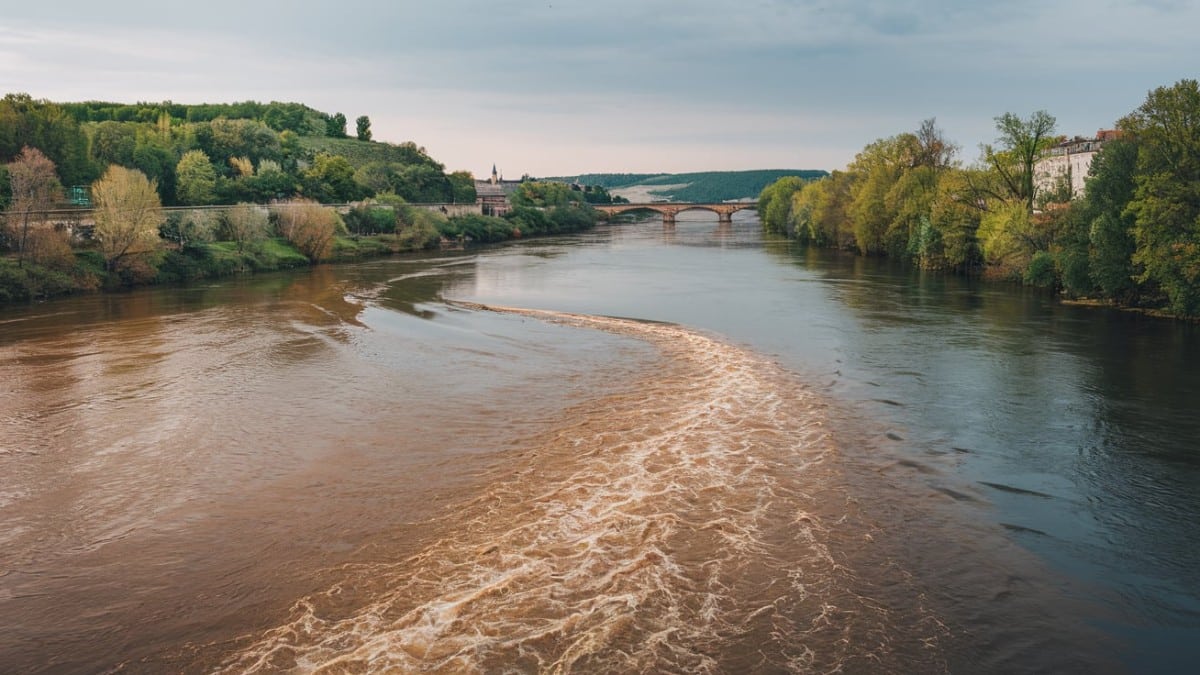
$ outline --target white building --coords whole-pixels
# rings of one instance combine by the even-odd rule
[[[1071,200],[1082,196],[1092,160],[1106,141],[1119,137],[1119,132],[1114,130],[1099,130],[1095,138],[1087,139],[1079,137],[1064,141],[1051,149],[1034,164],[1034,179],[1037,192],[1042,194],[1055,192],[1061,187],[1069,187]]]

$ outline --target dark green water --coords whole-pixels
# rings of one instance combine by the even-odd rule
[[[70,300],[7,312],[0,321],[0,514],[5,540],[0,579],[0,659],[21,671],[190,670],[430,669],[437,672],[669,670],[727,672],[928,672],[1187,672],[1200,656],[1200,332],[1194,327],[1101,309],[1063,306],[1040,294],[762,240],[752,219],[720,229],[714,219],[601,228],[591,234],[425,259],[398,259],[205,286]],[[479,311],[450,300],[676,324],[627,324]]]

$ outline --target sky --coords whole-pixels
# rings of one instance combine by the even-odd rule
[[[20,92],[55,101],[180,102],[295,101],[351,119],[368,115],[375,140],[417,143],[450,169],[488,175],[494,163],[509,178],[603,172],[653,173],[777,168],[842,169],[868,142],[910,131],[932,116],[968,164],[979,159],[979,144],[995,141],[994,117],[1010,111],[1022,117],[1043,109],[1057,117],[1059,134],[1089,136],[1140,106],[1149,90],[1200,75],[1200,0],[1019,0],[979,3],[962,0],[425,0],[257,1],[253,0],[54,2],[0,1],[0,93]]]

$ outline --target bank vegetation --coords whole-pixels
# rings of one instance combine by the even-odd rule
[[[159,283],[177,283],[241,273],[267,271],[318,263],[584,229],[595,225],[596,216],[580,191],[534,183],[523,185],[513,199],[517,206],[501,218],[414,206],[413,202],[475,204],[474,178],[468,172],[448,172],[413,143],[389,144],[372,141],[368,117],[356,120],[356,139],[345,134],[346,118],[294,104],[253,102],[218,105],[54,103],[12,93],[0,100],[0,304],[27,301],[63,294]]]
[[[1055,118],[1042,110],[1023,118],[1009,112],[996,118],[997,141],[980,149],[979,159],[966,166],[931,118],[915,130],[868,144],[845,169],[815,181],[785,176],[763,190],[758,201],[763,229],[810,244],[905,260],[923,268],[1005,279],[1051,289],[1069,298],[1167,312],[1180,317],[1200,317],[1200,91],[1194,79],[1150,91],[1144,103],[1117,123],[1119,138],[1106,142],[1092,161],[1082,197],[1073,198],[1069,185],[1040,186],[1033,171],[1038,159],[1058,142]]]

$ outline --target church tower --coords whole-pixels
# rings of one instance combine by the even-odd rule
[[[494,163],[491,176],[491,184],[495,185],[499,184],[499,178],[496,166]]]

